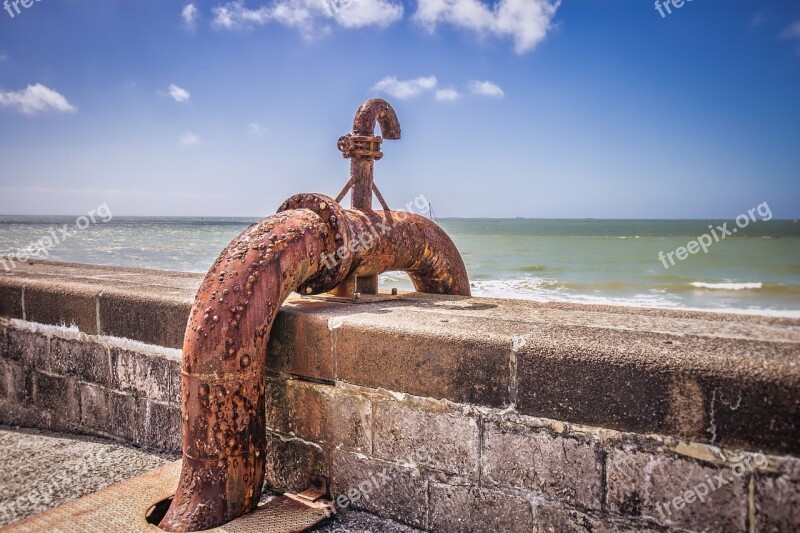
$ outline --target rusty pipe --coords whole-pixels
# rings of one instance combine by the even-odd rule
[[[351,208],[367,211],[372,210],[372,196],[374,185],[374,161],[379,159],[383,156],[379,148],[384,138],[394,140],[401,138],[401,128],[396,113],[390,104],[382,99],[374,98],[368,100],[358,108],[355,114],[352,133],[339,140],[341,149],[344,157],[351,159],[350,183],[352,183],[351,200]],[[375,137],[375,129],[378,124],[381,128],[381,137]],[[342,139],[349,141],[342,147]]]
[[[351,160],[349,181],[343,192],[350,188],[351,192],[351,208],[367,212],[372,211],[373,191],[377,194],[384,210],[389,210],[374,182],[374,161],[381,159],[383,155],[380,148],[384,139],[401,139],[401,127],[395,111],[389,103],[379,98],[372,98],[363,103],[355,113],[352,132],[340,138],[338,145],[344,157]],[[378,292],[378,276],[363,275],[357,278],[356,290],[370,295]],[[375,129],[380,124],[382,137],[375,136]]]
[[[391,270],[407,271],[418,291],[469,296],[470,290],[465,268],[455,245],[440,227],[425,218],[407,213],[346,210],[328,196],[302,193],[287,200],[277,213],[246,229],[224,250],[208,272],[195,298],[184,340],[182,370],[182,470],[175,497],[159,528],[168,531],[196,531],[218,526],[255,508],[263,485],[265,461],[265,375],[266,350],[270,331],[282,302],[294,290],[306,295],[328,292],[352,274],[374,275]]]

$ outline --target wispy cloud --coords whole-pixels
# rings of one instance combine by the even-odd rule
[[[800,39],[800,20],[795,22],[788,27],[781,33],[781,37],[785,39]]]
[[[458,100],[462,96],[459,92],[453,89],[448,88],[446,89],[441,89],[436,91],[435,95],[436,101],[446,101],[446,102]]]
[[[333,22],[344,28],[359,28],[369,26],[386,27],[401,19],[403,14],[403,4],[397,0],[277,0],[270,4],[254,9],[247,8],[241,0],[237,0],[212,8],[214,16],[213,23],[216,27],[231,30],[244,29],[273,22],[297,29],[307,38],[312,38],[329,31],[328,20]]]
[[[6,53],[2,52],[0,52],[0,62],[8,61],[9,57]]]
[[[479,0],[418,0],[418,6],[413,18],[433,33],[439,24],[449,24],[472,32],[481,37],[488,34],[498,37],[508,37],[513,39],[515,51],[520,54],[532,50],[543,40],[553,25],[553,20],[560,4],[560,0],[502,0],[488,5]]]
[[[435,89],[437,85],[437,78],[434,76],[422,77],[406,80],[400,80],[393,76],[386,76],[372,87],[372,90],[386,93],[395,98],[402,99],[411,98],[417,96],[423,92]]]
[[[181,17],[185,28],[190,31],[194,31],[196,28],[196,22],[198,14],[198,10],[194,4],[192,3],[186,5],[183,9],[181,13]]]
[[[482,81],[474,80],[469,83],[470,92],[475,95],[486,96],[496,98],[504,98],[504,91],[496,84],[490,81]]]
[[[175,84],[171,84],[168,88],[168,95],[172,98],[177,102],[184,102],[189,100],[191,95],[190,92],[180,87]]]
[[[257,123],[251,123],[247,125],[247,132],[253,135],[258,135],[264,132],[264,129],[262,125]]]
[[[789,26],[781,33],[780,37],[784,39],[794,41],[796,46],[795,51],[800,57],[800,20],[793,23]]]
[[[181,136],[179,140],[181,144],[187,146],[191,146],[196,145],[200,143],[200,138],[193,133],[187,132]]]
[[[39,113],[50,112],[61,112],[68,113],[75,112],[76,108],[61,94],[41,84],[29,85],[26,89],[14,92],[0,92],[0,106],[5,107],[9,107],[25,114],[32,115]]]

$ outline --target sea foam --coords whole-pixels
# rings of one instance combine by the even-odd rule
[[[757,289],[761,289],[764,285],[760,282],[751,282],[737,283],[733,282],[709,283],[696,281],[689,284],[694,287],[715,290],[736,290]]]

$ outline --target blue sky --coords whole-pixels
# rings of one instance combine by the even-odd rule
[[[17,12],[0,11],[0,214],[80,214],[106,202],[116,215],[262,216],[273,212],[284,199],[298,192],[316,191],[335,195],[347,179],[348,165],[336,149],[336,139],[351,130],[353,113],[364,99],[381,95],[394,105],[403,128],[403,139],[384,143],[385,158],[376,164],[376,181],[392,207],[399,207],[423,193],[439,216],[489,217],[730,218],[767,200],[776,218],[800,218],[800,1],[692,0],[662,17],[651,0],[501,0],[491,3],[474,0],[251,0],[245,2],[156,0],[40,0]]]

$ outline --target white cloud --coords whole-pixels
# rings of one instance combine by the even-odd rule
[[[247,132],[253,135],[258,135],[264,132],[264,130],[263,126],[257,123],[251,123],[247,125]]]
[[[339,25],[346,28],[358,28],[368,26],[386,27],[401,19],[404,11],[402,3],[388,0],[337,0],[322,0],[330,11],[326,7],[326,12],[332,12],[334,18]]]
[[[41,84],[29,85],[26,89],[14,92],[0,92],[0,106],[10,107],[15,108],[22,113],[31,115],[42,112],[54,111],[57,112],[75,112],[76,108],[70,104],[64,96],[57,92]]]
[[[437,80],[435,76],[423,77],[407,80],[399,80],[394,76],[386,76],[372,87],[372,90],[383,92],[399,99],[405,99],[417,96],[423,92],[435,89],[437,85]]]
[[[480,81],[474,80],[469,83],[470,91],[472,94],[497,98],[504,98],[504,91],[496,84],[490,81]]]
[[[181,16],[183,21],[184,27],[191,31],[194,31],[196,27],[196,21],[198,13],[196,6],[192,3],[185,5],[181,13]]]
[[[168,89],[168,95],[172,98],[177,102],[184,102],[190,99],[190,92],[180,87],[175,84],[171,84]]]
[[[520,54],[531,50],[543,40],[552,26],[552,21],[560,4],[560,0],[501,0],[490,6],[479,0],[418,0],[418,7],[413,18],[433,33],[439,23],[447,23],[473,32],[481,36],[489,34],[499,37],[509,37],[513,39],[516,52]]]
[[[437,101],[454,101],[460,98],[462,96],[456,90],[447,88],[449,89],[441,89],[436,91],[435,96]]]
[[[781,37],[785,39],[800,39],[800,21],[796,21],[787,28],[781,33]]]
[[[180,137],[180,143],[184,145],[189,146],[195,145],[200,143],[199,137],[193,133],[187,132]]]
[[[307,39],[329,30],[325,22],[330,20],[345,28],[358,28],[368,26],[386,27],[402,18],[403,12],[402,2],[395,0],[277,0],[270,4],[254,9],[247,8],[241,0],[235,0],[212,9],[214,16],[213,24],[218,27],[231,30],[244,29],[258,25],[263,25],[273,21],[286,26],[297,28]]]
[[[8,61],[9,57],[6,53],[2,52],[0,52],[0,62]]]

